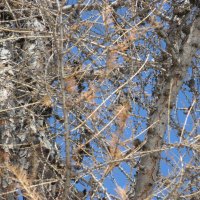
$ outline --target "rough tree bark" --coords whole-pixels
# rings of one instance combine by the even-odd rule
[[[0,4],[1,10],[1,14],[0,19],[4,28],[1,33],[0,56],[0,149],[0,161],[2,169],[0,179],[0,199],[5,199],[12,200],[17,198],[18,181],[28,187],[35,184],[39,184],[43,182],[45,184],[40,188],[34,189],[31,197],[30,191],[22,190],[22,194],[28,198],[41,199],[45,198],[50,199],[55,199],[59,192],[55,178],[59,177],[59,172],[55,163],[59,158],[56,161],[57,152],[54,146],[54,141],[51,137],[47,120],[52,112],[52,106],[50,90],[48,85],[51,81],[52,69],[53,57],[51,53],[51,49],[52,41],[48,39],[48,27],[44,25],[45,22],[39,17],[33,17],[32,14],[39,15],[37,6],[42,6],[39,4],[35,4],[35,7],[28,3],[26,8],[31,9],[30,13],[20,9],[22,1],[17,2],[6,1]]]
[[[153,98],[157,99],[155,108],[151,109],[149,116],[149,120],[148,125],[150,126],[155,123],[155,125],[148,130],[147,134],[146,143],[143,149],[145,154],[142,156],[136,178],[135,191],[134,197],[130,197],[129,199],[137,200],[150,199],[152,198],[153,190],[155,183],[158,179],[159,173],[160,153],[160,149],[162,145],[163,139],[164,134],[166,130],[168,122],[168,114],[175,104],[178,93],[182,85],[188,69],[192,63],[192,59],[195,54],[200,47],[200,17],[195,13],[193,17],[192,22],[184,22],[189,24],[187,28],[189,29],[185,40],[183,42],[179,36],[175,37],[173,36],[170,42],[173,44],[179,43],[180,44],[176,49],[174,45],[168,44],[168,51],[172,56],[172,63],[167,72],[167,76],[165,76],[165,80],[159,85],[158,83],[159,91],[157,87],[153,97]],[[191,15],[191,13],[189,13],[186,19]],[[179,31],[174,29],[173,29],[170,31]],[[170,33],[168,37],[164,39],[170,38]]]
[[[15,200],[19,192],[28,199],[87,199],[121,199],[140,200],[153,198],[158,190],[164,190],[168,187],[161,181],[171,177],[160,174],[161,149],[168,145],[169,148],[175,144],[165,142],[164,137],[169,121],[170,113],[175,107],[176,99],[183,83],[188,69],[192,63],[193,56],[200,47],[200,32],[199,1],[164,0],[118,1],[78,1],[73,5],[65,5],[58,0],[21,0],[17,1],[5,0],[0,5],[0,154],[0,199]],[[178,181],[176,189],[172,187],[167,191],[166,198],[175,199],[180,198],[177,193],[179,185]],[[184,190],[184,196],[195,192],[197,180]],[[197,167],[190,171],[183,168],[188,175],[186,181],[190,182]],[[118,187],[121,183],[121,175],[126,181],[127,187],[131,187],[128,192],[123,188]],[[114,193],[108,192],[113,185],[120,194],[120,198]],[[163,40],[166,45],[166,49],[160,46]],[[64,155],[60,144],[66,147]],[[147,123],[147,132],[142,129]],[[106,188],[106,182],[112,185]],[[68,156],[65,163],[65,152]],[[177,130],[183,127],[179,124]],[[176,180],[176,174],[171,178]],[[60,139],[58,144],[55,139]],[[158,187],[160,180],[162,185]],[[128,119],[132,122],[127,124]],[[65,135],[65,146],[63,141]],[[115,173],[116,168],[120,170]],[[148,117],[144,110],[148,112]]]

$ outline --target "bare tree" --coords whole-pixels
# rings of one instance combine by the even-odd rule
[[[199,80],[200,74],[199,65],[200,31],[199,1],[186,0],[110,1],[84,1],[22,0],[16,1],[4,0],[0,4],[1,35],[0,42],[0,176],[0,199],[17,199],[17,195],[29,199],[127,199],[137,200],[150,199],[198,199],[199,193],[199,89]]]

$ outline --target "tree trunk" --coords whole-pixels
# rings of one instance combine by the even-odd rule
[[[27,12],[22,10],[19,17],[29,18],[29,20],[21,21],[16,20],[14,13],[10,13],[8,3],[6,7],[1,7],[1,21],[5,21],[3,26],[8,28],[1,34],[0,53],[0,152],[0,162],[2,166],[0,180],[0,199],[14,200],[20,192],[25,196],[31,199],[55,199],[59,194],[57,179],[60,175],[57,170],[57,166],[54,166],[57,153],[54,146],[54,140],[50,138],[50,132],[47,120],[52,111],[51,96],[49,89],[49,85],[51,81],[50,71],[52,70],[53,57],[51,54],[51,49],[52,41],[48,39],[48,27],[46,27],[40,17],[33,17]],[[31,185],[40,185],[42,183],[43,187],[33,187],[34,189],[30,190]],[[13,5],[12,9],[18,9],[17,5]],[[52,165],[47,164],[49,160]],[[39,11],[34,12],[39,15]],[[34,7],[29,7],[34,10]]]
[[[154,123],[156,124],[151,127],[148,130],[145,147],[143,148],[146,152],[142,158],[140,163],[138,173],[136,179],[135,192],[135,196],[129,199],[137,200],[152,199],[153,189],[155,187],[155,183],[158,179],[159,173],[160,153],[160,149],[162,145],[163,139],[164,134],[166,130],[168,122],[168,114],[174,106],[174,102],[176,102],[176,98],[185,78],[188,67],[190,67],[192,63],[192,59],[194,55],[200,46],[200,37],[199,39],[200,31],[200,19],[198,16],[192,24],[190,29],[190,33],[187,39],[179,49],[179,58],[173,62],[170,70],[170,74],[163,83],[159,86],[161,89],[159,95],[157,92],[154,96],[154,99],[158,99],[156,103],[157,107],[150,112],[148,125],[150,126]]]

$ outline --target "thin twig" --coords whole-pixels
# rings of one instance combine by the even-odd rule
[[[132,76],[124,83],[115,90],[98,106],[97,107],[86,119],[86,120],[73,129],[72,131],[74,131],[81,127],[81,126],[87,122],[87,120],[91,118],[102,106],[103,105],[116,93],[125,86],[137,75],[141,72],[145,65],[148,60],[149,56],[150,55],[148,55],[144,63],[143,64],[133,76]]]
[[[64,122],[65,136],[64,134],[65,140],[65,149],[66,157],[65,164],[66,162],[65,174],[66,180],[64,188],[63,200],[65,200],[69,199],[70,180],[70,142],[69,119],[69,115],[68,111],[66,107],[66,99],[65,92],[64,87],[65,89],[64,80],[65,72],[64,74],[63,56],[63,30],[62,11],[62,7],[58,1],[57,4],[59,7],[59,23],[60,27],[59,29],[60,33],[59,48],[58,53],[59,51],[59,56],[58,63],[60,68],[61,80],[62,98],[63,108]]]

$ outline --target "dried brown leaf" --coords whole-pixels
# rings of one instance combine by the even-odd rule
[[[32,184],[32,182],[28,177],[25,170],[22,168],[8,164],[9,163],[5,163],[8,170],[15,176],[19,183],[22,188],[25,192],[23,195],[30,199],[36,200],[40,200],[44,199],[42,195],[37,192],[35,188],[31,188]]]
[[[125,102],[125,103],[116,107],[116,111],[115,113],[117,116],[117,123],[119,127],[120,131],[121,131],[125,128],[126,122],[126,121],[129,117],[130,116],[129,109],[130,111],[130,106],[129,102]]]
[[[51,107],[52,105],[52,101],[50,96],[49,95],[45,95],[42,99],[41,102],[43,106],[47,107]]]
[[[117,185],[116,191],[119,196],[121,200],[128,200],[127,192],[127,188],[124,189]]]
[[[111,24],[113,23],[112,14],[112,7],[106,3],[102,11],[102,15],[103,21],[106,27],[107,27]]]
[[[129,46],[128,42],[126,40],[122,43],[120,43],[117,45],[118,51],[119,51],[123,52],[127,50]]]
[[[109,157],[109,161],[110,161],[112,162],[108,164],[110,165],[105,169],[104,174],[106,177],[113,169],[114,168],[119,165],[120,162],[116,161],[115,163],[115,160],[119,160],[123,158],[123,155],[121,151],[118,146],[119,140],[118,142],[118,138],[114,135],[113,134],[111,141],[109,143],[110,145],[108,146],[109,154],[110,154]]]
[[[130,42],[132,42],[136,40],[137,36],[137,30],[134,28],[130,30],[128,39],[129,39]]]
[[[117,64],[116,59],[117,61],[117,54],[115,50],[108,50],[107,60],[106,64],[109,72],[113,70],[116,66]]]
[[[93,103],[93,101],[96,96],[96,90],[95,86],[91,85],[90,84],[89,90],[85,92],[83,92],[81,96],[81,101],[82,99],[89,103]]]
[[[71,93],[76,93],[77,91],[77,82],[74,76],[70,76],[72,77],[66,77],[64,80],[66,84],[65,89],[68,93],[73,94]]]

